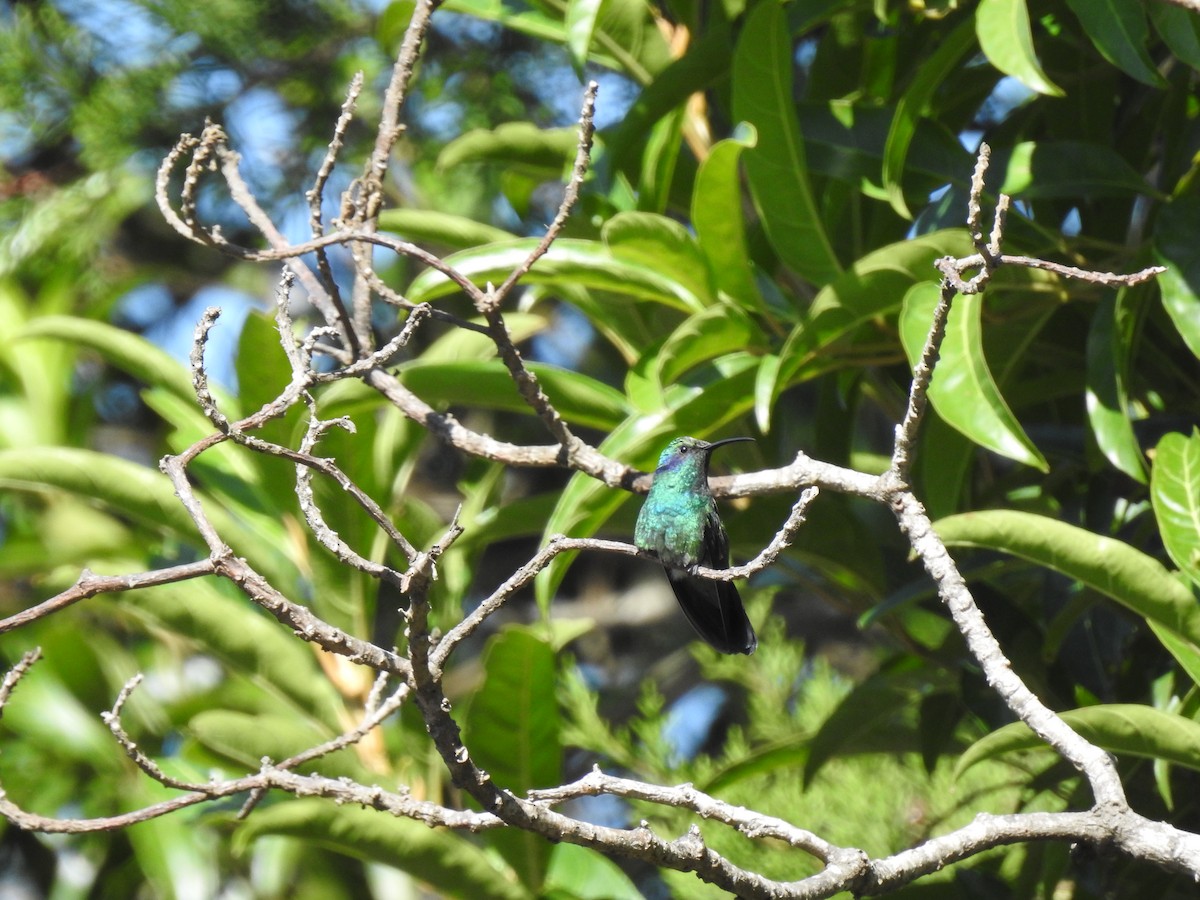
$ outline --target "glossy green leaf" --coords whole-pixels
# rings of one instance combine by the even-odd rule
[[[685,287],[690,295],[697,297],[707,306],[715,301],[715,286],[705,256],[697,242],[683,225],[665,216],[646,212],[625,212],[615,216],[605,223],[601,234],[614,258],[629,265],[640,266]]]
[[[740,308],[721,304],[689,317],[671,334],[654,357],[657,382],[663,388],[674,383],[692,368],[711,359],[753,346],[760,337],[760,333],[754,323]]]
[[[1192,769],[1200,769],[1200,724],[1190,719],[1147,706],[1132,704],[1105,704],[1066,711],[1059,714],[1081,737],[1115,755],[1160,759]],[[956,776],[978,762],[1013,752],[1043,748],[1045,744],[1023,723],[1018,722],[1002,727],[974,744],[960,758],[956,767]]]
[[[1180,335],[1194,356],[1200,359],[1200,201],[1188,198],[1179,198],[1163,206],[1158,216],[1154,237],[1156,262],[1167,267],[1167,271],[1158,277],[1163,304]]]
[[[746,125],[742,135],[721,141],[714,145],[698,171],[692,196],[691,219],[701,248],[715,277],[717,287],[743,307],[750,310],[760,310],[763,305],[756,286],[746,243],[741,186],[738,164],[743,150],[756,146],[757,136],[752,126]]]
[[[559,784],[562,774],[563,752],[561,740],[561,718],[555,693],[556,665],[553,648],[528,628],[510,627],[489,640],[483,655],[484,677],[481,689],[472,696],[464,721],[464,740],[476,765],[488,772],[495,784],[522,797],[529,789]],[[552,846],[540,836],[528,832],[507,830],[495,833],[497,847],[529,887],[540,889]]]
[[[918,119],[925,115],[933,96],[947,81],[963,59],[975,46],[975,35],[969,20],[963,20],[938,46],[919,69],[897,105],[885,147],[882,174],[883,183],[893,210],[904,219],[911,219],[912,215],[905,200],[902,183],[911,145],[915,136]],[[982,0],[981,7],[991,0]]]
[[[610,248],[598,242],[574,239],[559,239],[524,278],[522,283],[577,285],[659,302],[690,311],[698,311],[706,305],[687,283],[678,281],[641,262],[630,262],[617,256]],[[535,238],[489,245],[449,256],[445,261],[481,287],[489,281],[498,284],[525,259],[538,242]],[[405,293],[412,302],[427,302],[457,292],[460,288],[439,272],[430,269],[417,276]]]
[[[976,443],[1001,455],[1046,472],[1050,470],[1045,458],[1025,433],[995,384],[983,353],[982,322],[983,295],[968,294],[955,297],[948,318],[940,355],[929,390],[930,401],[942,419]],[[915,366],[920,357],[940,292],[938,283],[925,282],[913,286],[906,294],[900,318],[900,333],[910,365]]]
[[[582,82],[584,69],[597,20],[602,4],[602,0],[568,0],[565,18],[567,37],[567,49],[574,69]]]
[[[1183,638],[1173,631],[1153,621],[1148,621],[1148,625],[1163,645],[1179,664],[1196,685],[1200,685],[1200,647]]]
[[[1067,4],[1079,20],[1088,36],[1104,58],[1134,78],[1153,87],[1163,87],[1165,83],[1147,49],[1149,35],[1145,7],[1141,4],[1124,2],[1124,0],[1067,0]]]
[[[1110,146],[1076,141],[1021,142],[1012,147],[1004,166],[1004,180],[999,191],[1018,198],[1084,198],[1098,196],[1124,196],[1148,193],[1151,189],[1142,176]]]
[[[102,355],[108,362],[147,385],[162,387],[180,398],[195,404],[196,398],[189,371],[184,365],[141,336],[105,323],[71,316],[47,316],[32,320],[20,334],[19,338],[50,338],[89,348]],[[213,392],[223,412],[231,418],[240,418],[240,407],[234,399],[226,393],[214,387]]]
[[[440,169],[447,170],[469,163],[500,163],[542,176],[557,177],[574,159],[578,139],[577,130],[572,128],[542,129],[529,122],[512,122],[503,124],[492,130],[473,130],[448,143],[439,154],[437,164]]]
[[[1158,561],[1127,544],[1048,517],[1012,510],[990,510],[962,514],[939,520],[935,523],[936,531],[948,545],[979,547],[1015,555],[1053,570],[1083,583],[1114,600],[1140,616],[1158,623],[1200,646],[1200,608],[1191,592]]]
[[[650,130],[643,148],[641,164],[637,171],[638,179],[636,185],[636,206],[639,211],[664,214],[670,204],[672,187],[683,142],[683,128],[687,113],[686,106],[681,105],[655,122]]]
[[[378,811],[316,799],[290,799],[285,802],[262,807],[240,824],[234,835],[234,847],[243,854],[257,838],[267,835],[289,836],[329,848],[350,857],[384,864],[412,873],[443,895],[473,900],[530,900],[530,893],[520,886],[512,872],[497,865],[470,840],[445,829],[433,829],[420,822]]]
[[[597,851],[590,848],[568,843],[558,843],[551,852],[543,889],[543,896],[552,900],[644,900],[644,896],[620,867],[614,862]]]
[[[975,24],[980,48],[994,67],[1006,74],[1014,77],[1031,90],[1049,96],[1063,96],[1063,91],[1047,77],[1038,60],[1032,38],[1029,13],[1026,0],[980,0],[975,17]]]
[[[1128,360],[1133,336],[1134,312],[1124,300],[1125,292],[1103,298],[1093,317],[1087,344],[1087,379],[1086,405],[1090,425],[1098,447],[1111,464],[1139,482],[1146,483],[1147,477],[1143,458],[1129,413],[1129,402],[1126,386]]]
[[[432,210],[404,208],[382,210],[379,217],[380,230],[394,232],[406,240],[419,243],[426,242],[461,249],[516,239],[515,235],[498,228],[458,215]]]
[[[802,276],[820,286],[832,281],[842,271],[822,222],[810,186],[803,139],[796,116],[792,85],[793,67],[790,36],[782,6],[776,3],[760,3],[749,13],[738,42],[733,65],[733,118],[753,124],[759,138],[757,146],[742,155],[755,206],[771,245],[781,260]]]
[[[1200,586],[1200,432],[1194,429],[1190,436],[1170,432],[1160,440],[1154,452],[1154,463],[1150,479],[1151,499],[1160,534],[1168,553],[1179,569],[1188,575],[1194,585]]]

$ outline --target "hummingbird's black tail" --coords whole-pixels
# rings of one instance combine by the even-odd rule
[[[758,646],[754,630],[746,614],[739,594],[732,582],[718,581],[692,576],[683,571],[667,569],[670,583],[684,613],[694,628],[703,639],[720,652],[728,654],[752,654]]]

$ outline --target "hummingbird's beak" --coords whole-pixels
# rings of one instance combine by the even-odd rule
[[[751,437],[739,436],[724,439],[709,443],[706,449],[709,452],[720,446],[737,442],[754,442],[755,439]]]

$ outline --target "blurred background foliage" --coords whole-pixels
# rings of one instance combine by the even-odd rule
[[[506,318],[565,418],[612,455],[647,469],[669,435],[754,434],[758,444],[725,457],[742,471],[784,464],[797,452],[872,471],[882,468],[936,290],[932,260],[971,249],[962,224],[974,148],[985,138],[994,150],[988,195],[1014,194],[1006,250],[1112,272],[1168,264],[1157,282],[1115,291],[1023,269],[1000,270],[986,296],[957,303],[918,449],[919,490],[1019,673],[1086,735],[1117,753],[1136,809],[1198,830],[1200,623],[1193,594],[1200,579],[1200,300],[1199,17],[1167,2],[760,0],[529,0],[448,0],[435,16],[392,167],[382,227],[439,250],[480,281],[506,272],[553,215],[573,150],[582,76],[600,82],[596,155],[579,209]],[[371,125],[413,2],[66,0],[0,6],[0,613],[11,614],[70,585],[81,571],[130,572],[196,558],[200,541],[152,463],[207,433],[182,363],[200,310],[224,307],[209,353],[227,414],[256,409],[288,380],[267,316],[276,271],[229,260],[177,238],[152,203],[152,173],[177,136],[212,118],[229,128],[249,183],[288,237],[306,238],[308,188],[355,70],[368,84],[326,199],[330,215],[372,140]],[[1071,771],[1028,739],[980,677],[885,510],[825,493],[793,551],[742,591],[763,634],[755,657],[728,659],[694,643],[655,567],[587,557],[555,567],[456,658],[448,684],[477,760],[512,790],[560,783],[591,767],[700,788],[881,855],[990,811],[1079,808],[1091,801]],[[0,777],[13,799],[42,814],[100,816],[154,802],[165,794],[126,760],[97,717],[135,670],[148,674],[125,719],[172,775],[249,771],[338,733],[356,718],[370,685],[363,672],[298,643],[222,583],[205,580],[92,600],[0,640],[6,665],[35,643],[45,655],[4,716]],[[616,865],[584,849],[494,831],[473,839],[331,804],[277,797],[236,826],[233,806],[210,805],[113,834],[54,840],[6,828],[0,841],[0,892],[26,896],[331,897],[697,897],[711,894],[691,876]],[[351,415],[358,435],[330,433],[320,446],[378,500],[415,544],[429,543],[461,502],[466,533],[441,566],[437,618],[445,628],[526,558],[546,533],[629,537],[637,505],[627,494],[563,472],[514,471],[445,451],[362,387],[341,383],[319,395],[323,416]],[[339,566],[303,530],[287,466],[223,446],[192,470],[224,537],[279,587],[337,625],[387,645],[399,640],[399,598]],[[1195,888],[1138,863],[1055,844],[996,849],[903,890],[909,897],[1188,897]],[[480,336],[425,325],[398,370],[408,387],[477,428],[517,442],[546,441]],[[410,709],[366,742],[313,768],[459,802]],[[783,519],[792,497],[725,504],[736,559],[755,554]],[[780,879],[802,878],[813,861],[708,826],[704,838],[735,861]],[[380,275],[409,296],[471,314],[442,277],[379,255]],[[683,832],[686,815],[608,799],[571,804],[587,819]],[[319,494],[331,525],[362,554],[380,557],[385,542],[326,484]],[[201,192],[201,215],[241,243],[256,239],[226,195],[213,184]],[[272,440],[297,441],[298,415],[271,424]],[[399,327],[388,307],[375,320],[381,339]]]

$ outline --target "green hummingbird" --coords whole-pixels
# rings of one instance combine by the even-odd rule
[[[738,593],[732,582],[699,578],[688,573],[694,565],[723,569],[728,566],[729,542],[708,483],[708,466],[712,451],[719,446],[752,438],[736,437],[709,443],[692,437],[680,437],[671,441],[661,453],[647,499],[639,514],[635,529],[635,546],[656,556],[663,565],[683,612],[701,637],[720,652],[753,654],[758,644]]]

